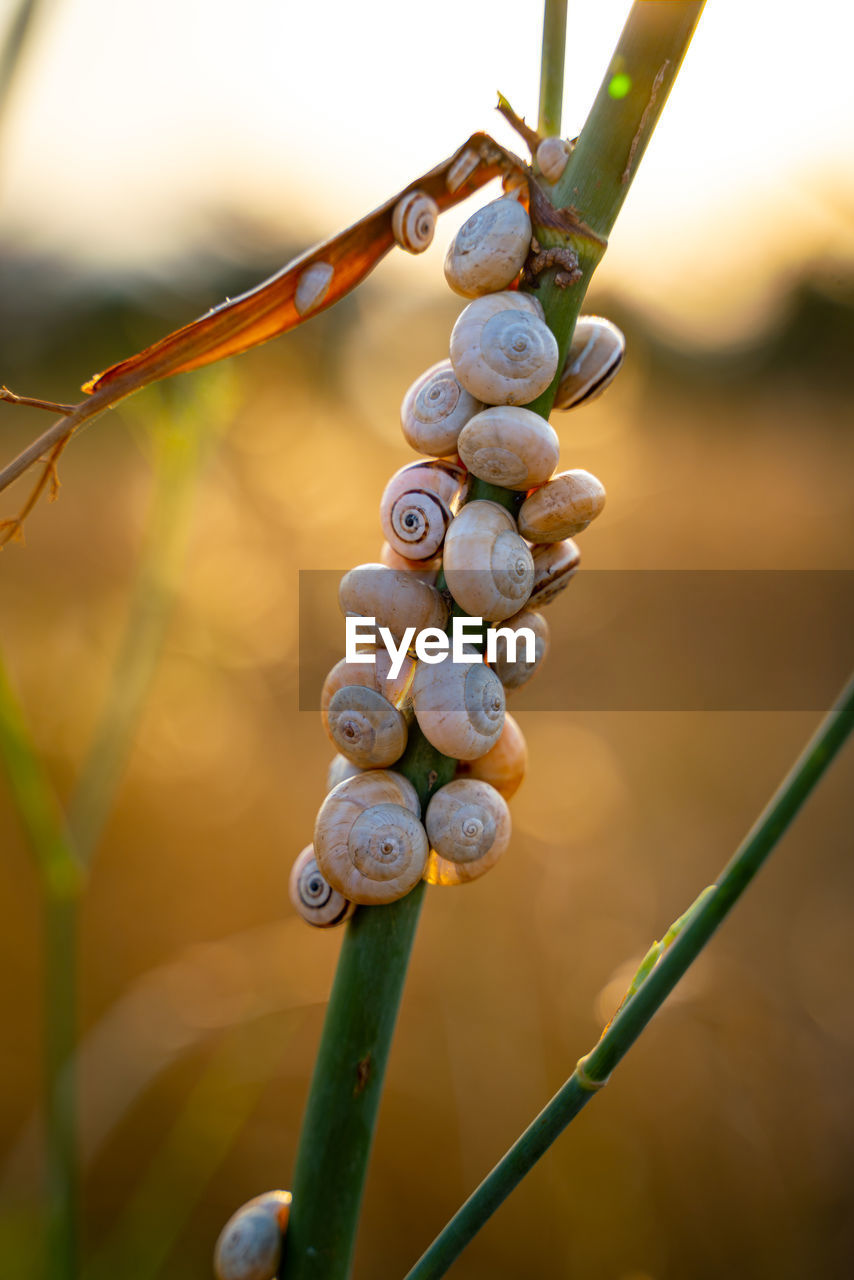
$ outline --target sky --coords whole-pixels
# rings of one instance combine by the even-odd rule
[[[485,129],[518,150],[520,142],[493,110],[498,89],[532,122],[536,119],[541,7],[535,0],[434,0],[429,7],[393,0],[301,2],[282,0],[47,0],[14,89],[0,141],[0,234],[7,245],[63,252],[83,265],[143,264],[211,245],[222,225],[211,212],[217,208],[280,230],[283,239],[307,246],[353,221],[449,154],[475,129]],[[854,11],[840,0],[764,3],[753,0],[710,0],[612,239],[600,276],[674,323],[736,332],[773,303],[782,276],[810,257],[854,257],[854,99],[850,69]],[[570,1],[564,127],[569,137],[580,129],[629,8],[628,0]],[[409,277],[419,282],[438,270],[432,249]],[[471,206],[443,219],[443,246]],[[12,13],[13,0],[0,0],[0,15]]]

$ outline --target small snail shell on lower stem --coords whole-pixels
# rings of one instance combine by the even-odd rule
[[[552,474],[559,459],[559,442],[556,432],[541,416],[525,408],[502,405],[486,409],[473,417],[461,431],[458,442],[459,455],[472,474],[492,484],[520,491],[526,491],[545,482]]]
[[[473,298],[507,289],[519,273],[530,250],[532,233],[529,215],[523,205],[512,196],[504,196],[476,211],[460,228],[450,246],[444,262],[445,278],[451,289],[462,297]]]
[[[283,1238],[287,1227],[292,1197],[287,1191],[272,1191],[247,1202],[229,1219],[217,1240],[214,1253],[214,1270],[217,1280],[274,1280],[281,1260]]]
[[[299,277],[294,297],[294,304],[297,311],[301,316],[309,313],[321,305],[326,296],[335,270],[330,264],[323,262],[315,262],[304,269]]]
[[[435,200],[424,192],[415,190],[402,197],[395,206],[392,216],[392,231],[395,239],[400,247],[414,254],[426,251],[433,239],[439,208]]]
[[[462,469],[444,460],[409,464],[391,477],[384,491],[380,506],[380,523],[389,545],[400,554],[416,560],[432,558],[440,549],[452,517],[452,507],[464,480]]]
[[[497,790],[485,782],[472,778],[453,780],[435,793],[429,803],[425,816],[425,824],[431,848],[423,878],[432,884],[445,885],[464,883],[476,879],[491,868],[508,846],[511,832],[511,820],[506,802]]]
[[[566,166],[570,152],[569,144],[561,137],[550,137],[545,139],[539,144],[536,154],[536,162],[543,176],[549,184],[553,185],[560,179]]]
[[[493,502],[478,500],[465,504],[452,523],[445,541],[443,568],[447,586],[457,604],[472,616],[497,621],[512,616],[524,606],[533,587],[534,571],[532,555],[527,545],[517,532],[515,521],[506,509]]]
[[[327,795],[318,814],[314,835],[314,846],[320,870],[329,883],[349,900],[366,905],[390,902],[404,896],[422,878],[428,851],[427,835],[418,817],[420,806],[414,788],[401,774],[371,770],[342,782]]]
[[[534,584],[529,600],[529,605],[537,609],[552,601],[568,584],[578,567],[580,560],[579,549],[572,539],[566,539],[560,542],[535,545],[531,548],[534,565],[535,577]]]
[[[401,640],[407,627],[413,626],[418,630],[430,627],[445,628],[447,621],[447,609],[438,590],[408,573],[388,568],[380,564],[369,564],[356,567],[344,575],[339,586],[339,604],[343,613],[375,618],[377,627],[386,626],[397,640]]]
[[[362,768],[383,768],[394,763],[402,756],[407,743],[408,729],[404,715],[376,690],[357,685],[343,687],[334,693],[327,708],[326,723],[330,737],[341,753]]]
[[[309,923],[317,927],[332,927],[345,921],[355,912],[355,905],[330,886],[321,873],[316,861],[313,845],[308,845],[299,854],[293,866],[289,881],[289,894],[291,902],[300,916]]]
[[[625,354],[625,339],[620,329],[610,321],[602,317],[581,315],[578,319],[559,383],[553,407],[557,409],[568,409],[593,400],[611,383],[621,365]]]
[[[518,514],[518,527],[523,537],[534,543],[557,542],[582,532],[603,509],[606,496],[605,488],[596,477],[584,470],[576,469],[555,476],[527,497]]]
[[[525,609],[503,622],[496,637],[496,657],[492,667],[505,689],[515,689],[526,683],[537,671],[547,655],[549,643],[549,630],[547,621],[542,615],[532,609]],[[527,660],[526,645],[523,638],[518,638],[515,650],[515,656],[511,658],[507,640],[502,633],[506,630],[518,631],[521,627],[529,629],[534,633],[534,656],[532,662]]]
[[[390,568],[411,573],[427,584],[433,586],[436,581],[441,564],[441,556],[435,556],[428,560],[411,560],[397,553],[388,542],[383,542],[380,552],[380,560],[383,565]]]
[[[468,305],[458,319],[451,334],[450,356],[456,377],[472,395],[490,405],[524,405],[534,399],[549,386],[557,369],[558,349],[554,335],[545,323],[540,304],[528,295],[515,292],[486,294]]]
[[[527,765],[527,746],[520,727],[511,714],[507,711],[502,732],[496,744],[483,756],[474,761],[460,761],[457,770],[458,776],[475,778],[491,784],[507,801],[513,796],[523,781]]]
[[[456,377],[450,360],[446,359],[430,367],[408,389],[401,406],[401,427],[408,444],[417,451],[435,457],[444,457],[456,452],[458,434],[469,419],[485,406],[464,389]]]
[[[440,664],[417,663],[412,689],[416,718],[423,734],[437,750],[450,757],[458,759],[475,759],[483,755],[497,742],[503,727],[505,708],[504,691],[495,673],[482,663],[455,663],[446,657]]]

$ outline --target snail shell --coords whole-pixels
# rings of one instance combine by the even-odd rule
[[[351,901],[366,905],[390,902],[404,896],[422,877],[428,852],[427,835],[418,817],[420,806],[414,787],[401,775],[386,771],[370,770],[342,782],[326,796],[317,817],[314,835],[316,857],[322,873],[331,885]]]
[[[480,157],[476,151],[466,148],[456,158],[449,167],[446,174],[446,186],[448,191],[453,194],[461,187],[474,172],[480,163]]]
[[[457,771],[458,776],[476,778],[488,783],[509,800],[518,789],[524,779],[527,763],[527,746],[520,727],[511,714],[507,711],[502,733],[494,747],[483,756],[474,761],[460,761]]]
[[[326,732],[330,733],[328,718],[330,704],[335,694],[346,687],[361,686],[378,692],[396,708],[406,713],[411,707],[410,687],[415,665],[411,658],[404,657],[400,671],[395,678],[390,677],[391,658],[384,646],[370,650],[374,659],[374,663],[356,663],[341,659],[328,673],[321,692],[320,707],[321,718]]]
[[[468,305],[458,318],[451,335],[450,356],[456,377],[472,395],[490,405],[508,404],[523,405],[533,400],[549,386],[557,369],[558,359],[557,342],[544,320],[541,305],[528,295],[512,291],[484,295]]]
[[[531,548],[534,563],[535,577],[529,603],[533,608],[539,608],[553,600],[555,596],[565,589],[577,569],[580,559],[579,549],[572,539],[566,539],[560,542],[535,545]]]
[[[309,923],[318,927],[330,927],[344,922],[354,913],[355,905],[330,886],[321,873],[316,861],[313,845],[308,845],[299,854],[293,866],[289,881],[289,897],[299,915]]]
[[[569,157],[570,151],[568,143],[560,137],[550,137],[543,140],[538,146],[536,154],[536,162],[543,176],[549,184],[554,184],[559,180],[563,173]]]
[[[610,321],[602,317],[582,315],[578,318],[569,351],[565,361],[553,407],[557,409],[568,409],[593,400],[611,383],[621,365],[625,354],[625,339],[620,329]]]
[[[584,470],[576,469],[555,476],[527,497],[518,514],[519,532],[528,540],[535,543],[557,542],[583,531],[603,508],[606,496],[605,488],[596,477]]]
[[[294,297],[294,304],[297,311],[301,316],[307,314],[321,305],[328,291],[334,272],[332,265],[324,262],[316,262],[306,267],[299,277]]]
[[[214,1270],[217,1280],[274,1280],[281,1260],[283,1238],[287,1225],[292,1197],[287,1191],[273,1191],[252,1199],[235,1212],[225,1225],[217,1240],[214,1253]]]
[[[511,832],[511,820],[506,802],[497,790],[485,782],[471,778],[453,780],[435,793],[428,806],[425,816],[425,824],[431,848],[424,875],[428,883],[439,885],[460,884],[476,879],[491,868],[508,846]]]
[[[460,457],[472,474],[492,484],[521,491],[526,491],[545,482],[552,474],[559,459],[559,443],[556,431],[540,416],[527,409],[506,405],[486,409],[473,417],[460,433],[458,447]]]
[[[362,771],[359,767],[346,758],[343,754],[339,753],[331,761],[327,771],[326,790],[330,791],[341,781],[354,776]]]
[[[407,572],[392,569],[380,564],[365,564],[350,570],[343,576],[339,588],[339,604],[343,613],[375,618],[377,627],[386,626],[397,640],[401,640],[407,627],[412,626],[419,630],[429,627],[445,628],[447,621],[447,609],[438,590]]]
[[[443,564],[446,583],[455,601],[471,616],[497,621],[510,617],[524,606],[532,590],[534,579],[533,559],[529,548],[517,532],[515,521],[506,509],[493,502],[476,500],[463,507],[452,523],[446,538]]]
[[[408,444],[417,451],[435,457],[443,457],[456,452],[458,434],[467,421],[485,406],[464,389],[454,374],[450,359],[446,359],[430,367],[409,387],[401,406],[401,427]]]
[[[517,643],[514,660],[510,660],[507,642],[503,635],[499,632],[496,637],[496,656],[492,666],[505,689],[515,689],[527,682],[538,670],[548,651],[549,641],[549,630],[547,620],[535,610],[526,609],[503,622],[500,630],[528,628],[535,634],[535,659],[529,663],[526,659],[526,645],[521,641]]]
[[[382,768],[392,764],[402,756],[407,743],[408,729],[404,715],[381,694],[374,689],[358,685],[339,688],[332,696],[327,707],[325,721],[329,735],[341,753],[361,768]]]
[[[435,200],[424,192],[416,190],[409,193],[400,199],[394,209],[392,216],[392,231],[395,239],[400,247],[414,254],[421,253],[428,248],[433,239],[439,208]]]
[[[451,289],[462,297],[473,298],[507,289],[520,272],[530,250],[532,233],[530,218],[525,208],[512,196],[505,196],[476,211],[461,227],[450,246],[444,264],[445,278]]]
[[[459,492],[465,476],[462,469],[444,460],[411,464],[398,471],[388,482],[380,504],[380,520],[384,534],[390,546],[399,554],[415,560],[430,559],[439,551],[452,518],[452,505]]]
[[[502,730],[505,711],[504,691],[498,678],[491,669],[481,662],[456,663],[446,658],[439,664],[417,663],[412,689],[416,719],[423,734],[437,750],[452,758],[471,760],[483,755],[497,742]]]
[[[441,564],[441,556],[436,556],[428,560],[411,560],[399,554],[387,542],[383,542],[380,552],[380,561],[386,567],[412,573],[422,581],[431,586],[435,584]]]

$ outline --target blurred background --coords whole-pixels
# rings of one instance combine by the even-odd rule
[[[94,855],[80,925],[77,1009],[81,1084],[82,1274],[87,1280],[205,1277],[219,1227],[248,1196],[289,1182],[304,1099],[341,936],[301,925],[286,900],[289,865],[310,836],[331,752],[316,715],[298,710],[298,571],[341,570],[378,557],[378,501],[388,474],[413,459],[396,425],[402,393],[425,367],[443,357],[460,302],[443,286],[442,255],[471,201],[442,219],[433,247],[417,260],[394,252],[355,295],[287,337],[217,368],[148,390],[80,433],[62,459],[59,501],[41,503],[0,559],[0,655],[53,787],[78,816]],[[355,220],[484,128],[517,147],[492,107],[497,89],[535,121],[541,13],[539,5],[343,3],[51,0],[39,6],[3,89],[0,119],[0,380],[16,392],[72,401],[85,378],[263,278],[304,248]],[[834,0],[756,7],[718,0],[705,13],[584,309],[611,315],[628,333],[626,366],[607,397],[556,422],[564,467],[587,467],[607,485],[608,507],[580,544],[592,569],[852,569],[851,351],[854,338],[851,19]],[[645,949],[717,874],[818,721],[815,712],[520,711],[531,771],[513,805],[514,845],[492,874],[469,888],[429,890],[391,1059],[358,1246],[356,1277],[399,1277],[596,1039]],[[534,1275],[609,1280],[850,1275],[854,1259],[851,752],[841,758],[754,887],[613,1079],[455,1265],[460,1280]],[[6,1029],[0,1045],[0,1272],[27,1280],[41,1276],[44,916],[38,878],[5,779],[0,778],[0,982]],[[571,10],[564,129],[579,131],[629,5],[610,1]],[[2,405],[3,462],[51,419]],[[549,608],[562,638],[548,661],[572,667],[572,588]],[[15,514],[27,482],[2,495],[0,515]],[[6,0],[2,37],[22,10]]]

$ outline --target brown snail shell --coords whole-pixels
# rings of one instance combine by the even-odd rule
[[[383,494],[380,507],[380,520],[383,532],[391,548],[401,555],[414,560],[430,559],[439,552],[452,518],[452,510],[464,479],[463,469],[445,460],[412,463],[398,471],[389,481]]]
[[[392,213],[392,231],[395,239],[399,246],[409,252],[416,254],[425,251],[433,240],[439,208],[435,200],[424,192],[416,190],[408,193],[399,200]]]
[[[443,630],[447,622],[447,609],[441,596],[437,590],[409,573],[388,568],[380,564],[365,564],[350,570],[343,576],[339,589],[339,602],[342,613],[375,618],[377,627],[386,626],[397,640],[401,640],[407,628],[413,626],[418,630],[433,626]]]
[[[582,532],[603,509],[606,496],[605,488],[597,478],[585,470],[577,469],[558,474],[528,495],[520,510],[517,518],[520,534],[529,541],[534,543],[557,542]]]
[[[531,549],[534,563],[535,578],[529,601],[531,607],[537,609],[552,601],[556,595],[566,588],[577,569],[580,561],[579,549],[572,539],[566,539],[560,542],[534,545]]]
[[[429,884],[444,885],[466,883],[479,877],[491,868],[508,846],[511,832],[511,820],[506,802],[497,790],[485,782],[471,777],[453,780],[435,793],[429,802],[425,816],[425,824],[431,848],[424,875]]]
[[[625,337],[617,326],[603,317],[582,315],[578,319],[560,379],[553,407],[566,410],[591,401],[601,394],[614,378],[622,363],[625,353]]]
[[[338,783],[363,771],[349,760],[343,754],[338,753],[329,764],[327,772],[326,787],[327,792],[332,790]]]
[[[341,753],[361,768],[384,768],[395,763],[403,754],[407,744],[408,730],[406,718],[391,702],[375,689],[359,685],[341,687],[332,696],[327,707],[325,721],[330,737]]]
[[[384,646],[368,650],[374,659],[372,663],[349,662],[345,659],[339,660],[328,673],[321,691],[320,708],[321,718],[326,732],[330,734],[329,719],[329,706],[334,695],[345,687],[358,686],[377,691],[394,707],[406,714],[410,713],[411,705],[410,689],[415,665],[413,660],[406,655],[403,659],[400,671],[394,678],[390,674],[392,660]]]
[[[214,1270],[217,1280],[274,1280],[281,1260],[283,1239],[287,1226],[292,1196],[287,1191],[271,1191],[255,1198],[239,1208],[227,1222],[217,1240],[214,1253]]]
[[[483,755],[497,742],[503,726],[505,710],[505,696],[500,682],[492,670],[481,662],[455,663],[447,657],[437,664],[418,663],[412,687],[415,716],[424,735],[437,750],[452,758],[471,760]]]
[[[526,609],[503,621],[495,639],[496,646],[495,657],[492,666],[505,689],[516,689],[528,681],[536,672],[547,655],[549,643],[549,630],[547,620],[539,613],[530,609]],[[535,655],[532,662],[528,662],[526,656],[526,646],[522,640],[517,643],[514,658],[510,659],[507,641],[502,633],[508,629],[517,631],[521,628],[531,629],[535,638]]]
[[[458,434],[469,419],[484,407],[483,403],[464,389],[455,375],[450,360],[446,359],[430,367],[409,387],[401,406],[401,427],[408,444],[417,451],[435,457],[445,457],[456,452]]]
[[[441,556],[436,556],[428,560],[411,560],[397,553],[388,542],[383,542],[380,552],[380,562],[387,567],[412,573],[429,585],[435,585],[439,570],[441,566]]]
[[[350,902],[330,886],[321,873],[316,861],[313,845],[309,844],[303,849],[294,863],[289,880],[289,894],[291,902],[300,916],[309,923],[317,927],[331,927],[347,921],[355,910],[355,904]]]
[[[455,601],[470,615],[496,621],[512,616],[524,606],[530,594],[534,580],[533,558],[525,542],[517,533],[514,519],[506,509],[493,502],[478,500],[465,505],[452,522],[445,542],[443,567],[447,586]]]
[[[502,732],[495,745],[486,754],[474,761],[460,761],[457,770],[457,776],[476,778],[491,784],[507,801],[513,796],[523,781],[527,765],[528,754],[525,739],[517,722],[511,714],[507,711]]]
[[[541,305],[528,295],[514,291],[488,294],[475,300],[464,309],[451,332],[450,357],[457,379],[472,395],[490,405],[524,405],[533,400],[551,384],[559,361],[557,342],[544,320]]]
[[[523,205],[512,196],[504,196],[477,210],[460,228],[450,246],[444,264],[445,278],[451,289],[463,297],[476,298],[488,293],[506,290],[519,274],[530,250],[532,233],[529,215]]]
[[[559,459],[559,442],[556,432],[541,416],[525,408],[505,405],[485,409],[473,417],[461,431],[458,442],[459,455],[470,472],[477,477],[497,486],[526,492],[535,486],[543,484],[553,473]]]

